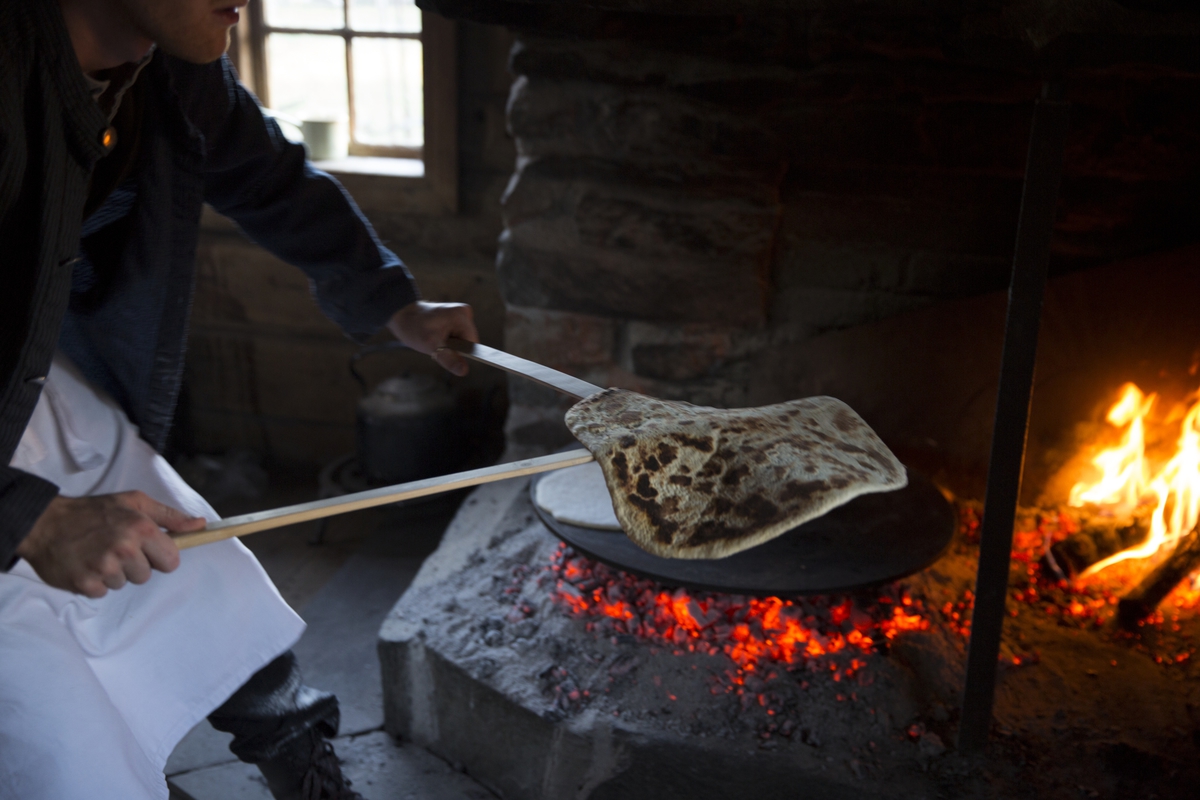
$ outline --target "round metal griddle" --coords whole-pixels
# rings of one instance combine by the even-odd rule
[[[948,548],[956,524],[952,507],[926,477],[909,470],[907,487],[892,492],[863,495],[764,544],[722,559],[687,560],[658,557],[641,549],[622,532],[591,529],[560,522],[533,504],[542,522],[560,538],[580,552],[616,568],[672,585],[698,589],[766,596],[841,592],[889,582],[917,571],[935,562]],[[531,483],[531,497],[535,498],[539,474]]]

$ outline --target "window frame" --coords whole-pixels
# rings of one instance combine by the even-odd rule
[[[424,165],[423,178],[390,176],[387,181],[422,181],[432,195],[435,204],[448,211],[458,212],[457,117],[457,32],[455,23],[439,15],[422,10],[422,30],[420,34],[383,34],[386,38],[417,39],[422,43],[423,67],[424,145],[420,148],[381,147],[355,144],[346,162],[324,162],[328,171],[337,173],[344,183],[374,184],[370,179],[381,175],[364,175],[352,165],[356,156],[420,159]],[[310,32],[302,29],[267,27],[262,0],[250,0],[241,22],[235,28],[229,53],[243,82],[269,107],[267,77],[269,69],[266,53],[266,37],[269,32]],[[347,74],[352,133],[353,129],[353,78],[349,42],[350,37],[378,37],[376,32],[359,32],[344,28],[311,32],[327,35],[343,36],[347,43]]]

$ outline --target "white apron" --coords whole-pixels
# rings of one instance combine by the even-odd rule
[[[295,643],[305,624],[284,602],[256,559],[239,541],[231,540],[182,551],[180,568],[169,574],[155,572],[147,584],[126,586],[95,600],[46,586],[24,560],[0,576],[0,797],[4,800],[133,800],[169,797],[162,770],[175,745],[197,723],[238,689],[252,674]],[[87,383],[67,360],[58,356],[11,464],[55,483],[66,497],[137,490],[189,514],[216,519],[215,511],[143,440],[118,406]]]

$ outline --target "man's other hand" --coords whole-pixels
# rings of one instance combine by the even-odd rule
[[[437,363],[455,375],[464,376],[468,371],[467,361],[455,351],[438,349],[445,345],[448,338],[455,337],[474,342],[479,341],[471,307],[461,303],[434,303],[418,301],[405,306],[395,313],[388,323],[388,327],[400,342],[414,350],[431,355]]]
[[[179,551],[174,541],[162,528],[175,532],[198,531],[206,526],[204,518],[191,517],[152,499],[140,491],[122,493],[78,498],[56,497],[50,504],[17,549],[17,554],[26,559],[47,585],[95,598],[103,597],[109,589],[120,589],[129,581],[140,585],[149,580],[152,568],[169,573],[179,565]]]

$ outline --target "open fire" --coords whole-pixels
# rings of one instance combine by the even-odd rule
[[[549,590],[551,606],[575,621],[580,635],[615,654],[604,667],[566,655],[540,674],[541,690],[559,714],[575,715],[590,707],[625,718],[632,677],[657,663],[647,691],[661,695],[662,715],[698,706],[695,696],[687,706],[677,677],[668,682],[665,657],[696,677],[702,694],[738,709],[725,725],[750,727],[764,747],[778,738],[818,747],[823,735],[806,714],[828,701],[863,719],[884,718],[880,680],[892,681],[895,659],[908,664],[914,648],[931,648],[951,672],[960,668],[971,629],[981,510],[979,502],[955,500],[958,524],[951,551],[930,569],[890,584],[846,594],[794,597],[761,597],[679,588],[607,566],[560,543],[540,569],[525,563],[515,566],[503,594],[511,608],[503,623],[515,632],[542,614],[537,597]],[[1133,627],[1114,624],[1124,596],[1144,576],[1148,559],[1165,554],[1191,531],[1200,515],[1200,392],[1189,406],[1161,410],[1159,399],[1129,384],[1107,416],[1119,433],[1120,441],[1090,457],[1091,468],[1062,505],[1020,509],[1014,537],[1008,608],[1009,621],[1000,656],[1002,669],[1022,673],[1043,662],[1043,647],[1054,648],[1053,664],[1062,664],[1061,643],[1082,636],[1108,655],[1087,672],[1085,680],[1098,680],[1100,669],[1118,674],[1146,661],[1177,674],[1190,674],[1200,639],[1200,590],[1183,584]],[[1047,554],[1101,526],[1128,522],[1143,538],[1065,577]],[[925,753],[941,753],[945,736],[952,731],[954,689],[949,689],[943,711],[904,726],[902,735]]]
[[[1093,470],[1099,474],[1075,484],[1070,491],[1069,504],[1074,507],[1094,506],[1098,512],[1115,518],[1132,517],[1147,509],[1152,509],[1149,514],[1148,534],[1143,542],[1120,551],[1090,566],[1082,575],[1090,575],[1127,560],[1150,558],[1178,544],[1179,540],[1194,528],[1200,515],[1200,392],[1193,393],[1191,407],[1179,403],[1168,410],[1156,427],[1166,429],[1178,422],[1179,431],[1174,452],[1155,469],[1148,454],[1148,427],[1158,402],[1157,394],[1146,395],[1136,384],[1128,383],[1122,387],[1119,398],[1105,418],[1113,426],[1124,428],[1120,443],[1099,452],[1092,460]]]
[[[760,688],[783,678],[806,690],[812,681],[835,684],[838,700],[857,701],[855,688],[871,684],[871,664],[887,655],[891,641],[901,634],[938,627],[954,634],[965,646],[975,599],[970,588],[977,554],[981,508],[978,503],[958,501],[959,522],[952,553],[937,568],[961,572],[963,579],[939,592],[919,576],[855,594],[784,598],[759,598],[671,587],[605,566],[560,543],[538,582],[552,584],[555,603],[584,624],[586,632],[618,646],[640,643],[678,655],[701,654],[724,660],[724,668],[711,670],[711,694],[735,694],[751,706],[762,706],[769,720],[759,731],[767,735],[791,735],[787,718],[775,722],[772,695]],[[1069,504],[1058,508],[1022,510],[1015,533],[1009,616],[1096,634],[1165,666],[1189,663],[1198,647],[1188,623],[1200,604],[1200,591],[1183,585],[1132,634],[1110,625],[1122,595],[1143,571],[1137,564],[1147,547],[1132,548],[1071,581],[1049,569],[1044,555],[1052,546],[1078,534],[1096,514],[1114,515],[1152,512],[1160,547],[1169,547],[1196,519],[1197,485],[1183,479],[1198,472],[1191,453],[1200,441],[1199,404],[1176,414],[1172,421],[1184,420],[1179,451],[1155,472],[1148,464],[1145,419],[1156,399],[1128,387],[1109,418],[1127,426],[1120,444],[1093,459],[1102,472],[1098,479],[1075,486]],[[1040,662],[1039,650],[1007,643],[1000,659],[1011,670]],[[588,692],[569,683],[553,687],[565,711],[588,705]],[[509,590],[516,592],[532,575],[523,569]]]

